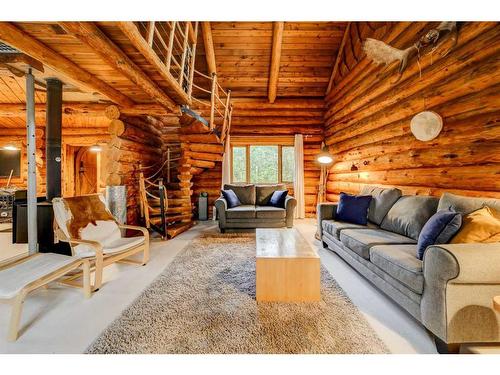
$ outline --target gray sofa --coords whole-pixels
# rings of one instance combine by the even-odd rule
[[[480,244],[449,244],[428,246],[422,262],[416,256],[416,245],[420,231],[428,218],[438,210],[451,208],[458,212],[468,213],[486,205],[500,210],[500,199],[472,198],[446,193],[439,199],[425,196],[402,196],[400,190],[365,186],[360,194],[371,194],[373,198],[369,210],[367,227],[334,220],[337,204],[330,203],[318,205],[317,214],[319,231],[324,246],[333,251],[418,320],[437,338],[438,350],[449,348],[451,344],[487,342],[500,342],[500,314],[492,308],[492,298],[500,293],[500,243]]]
[[[296,201],[292,196],[287,196],[285,203],[285,208],[278,208],[267,205],[274,191],[279,190],[286,190],[286,185],[282,184],[270,185],[234,185],[228,184],[224,186],[224,190],[232,189],[243,205],[229,209],[226,201],[222,196],[215,201],[215,205],[219,221],[219,227],[222,232],[230,228],[251,228],[274,227],[293,227],[293,222],[294,210],[296,205]]]

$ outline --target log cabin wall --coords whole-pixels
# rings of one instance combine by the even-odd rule
[[[63,195],[73,191],[69,185],[72,185],[69,176],[67,176],[68,170],[65,150],[67,146],[91,146],[98,143],[106,143],[109,139],[109,135],[106,117],[102,116],[87,115],[83,116],[77,115],[67,115],[63,114],[62,135],[62,177],[63,185],[62,187]],[[0,117],[0,147],[10,144],[18,146],[21,150],[21,174],[20,178],[13,178],[11,184],[19,188],[23,189],[27,188],[27,156],[25,118],[20,116],[14,117]],[[37,192],[42,197],[45,193],[46,176],[45,153],[45,117],[41,115],[37,114],[36,121],[37,126],[36,131]],[[0,178],[0,186],[5,186],[7,179]],[[103,180],[100,187],[104,187],[104,182]]]
[[[362,51],[362,40],[368,37],[379,39],[397,48],[407,48],[436,23],[415,22],[381,23],[352,23],[331,92],[326,96],[327,110],[325,117],[325,140],[335,157],[327,185],[327,199],[336,202],[339,192],[357,193],[364,184],[398,186],[405,194],[440,195],[445,191],[472,196],[486,196],[500,198],[500,101],[498,95],[500,88],[500,28],[498,23],[471,22],[460,25],[458,43],[445,57],[440,54],[452,45],[449,39],[433,53],[422,57],[419,66],[414,58],[410,61],[400,80],[396,83],[397,76],[395,65],[387,68],[368,62]],[[418,141],[409,130],[411,117],[424,110],[436,111],[443,119],[443,130],[436,139],[426,142]]]
[[[306,216],[311,217],[315,216],[320,169],[314,160],[315,154],[319,153],[323,134],[324,101],[320,99],[279,99],[271,104],[266,99],[248,98],[238,98],[234,100],[233,114],[231,125],[231,137],[238,137],[239,141],[247,139],[250,145],[259,138],[264,139],[279,136],[288,136],[292,137],[296,134],[304,134],[304,167]],[[208,192],[210,208],[219,196],[222,176],[221,163],[218,161],[216,168],[204,172],[193,179],[193,199],[202,191]]]

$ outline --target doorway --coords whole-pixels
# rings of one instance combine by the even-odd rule
[[[64,182],[64,196],[76,196],[96,193],[99,191],[100,171],[100,167],[101,161],[100,152],[93,151],[91,147],[87,146],[80,146],[66,145],[65,175]]]

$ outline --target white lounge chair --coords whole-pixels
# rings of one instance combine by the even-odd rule
[[[103,267],[116,262],[138,263],[144,265],[149,261],[149,233],[147,229],[139,226],[123,225],[118,224],[105,205],[104,197],[100,194],[82,196],[53,199],[53,206],[56,225],[56,236],[59,240],[70,244],[73,256],[82,259],[89,259],[92,267],[95,272],[95,278],[92,290],[96,291],[102,286]],[[135,237],[123,237],[120,229],[127,229],[140,231],[143,236]],[[141,252],[143,253],[142,261],[124,259]]]
[[[87,299],[91,296],[90,275],[90,262],[86,259],[81,259],[59,254],[47,253],[37,253],[0,267],[0,299],[9,301],[13,305],[7,339],[14,342],[18,336],[18,328],[21,316],[23,303],[27,295],[31,292],[76,270],[83,269],[83,284],[84,294]]]

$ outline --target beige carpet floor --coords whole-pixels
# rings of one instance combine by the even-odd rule
[[[327,271],[322,267],[321,284],[322,301],[318,303],[257,303],[255,299],[255,234],[216,234],[205,235],[192,241],[163,272],[96,340],[88,349],[86,353],[386,353],[387,349],[357,309]]]

